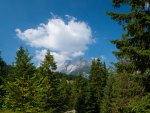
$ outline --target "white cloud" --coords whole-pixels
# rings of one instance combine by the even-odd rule
[[[74,57],[83,56],[84,54],[84,52],[80,51],[76,51],[78,52],[75,52],[71,55]]]
[[[39,60],[40,61],[44,60],[45,55],[47,51],[48,50],[44,49],[40,51],[38,50],[36,50],[36,54],[35,58]]]
[[[55,61],[58,65],[63,63],[64,61],[68,60],[72,60],[72,58],[80,56],[83,56],[85,54],[83,52],[79,51],[80,52],[76,52],[69,54],[71,53],[67,53],[63,52],[65,53],[61,52],[63,53],[59,52],[52,52],[50,53],[54,56],[55,60]],[[39,61],[45,60],[44,59],[45,55],[47,51],[48,50],[45,49],[41,50],[36,50],[35,60],[36,59]],[[41,62],[37,62],[39,63]]]
[[[24,31],[21,31],[21,30],[17,28],[16,30],[17,36],[18,38],[24,41],[32,47],[39,48],[46,48],[43,50],[41,51],[36,51],[36,58],[40,60],[42,60],[46,50],[44,50],[46,49],[50,49],[55,58],[57,62],[61,62],[68,59],[73,59],[71,58],[76,57],[84,55],[85,50],[89,49],[88,48],[88,45],[96,41],[93,39],[92,38],[92,33],[91,29],[85,22],[81,21],[76,21],[78,20],[74,17],[67,15],[65,15],[69,18],[68,22],[66,22],[62,19],[58,17],[54,17],[51,19],[49,19],[47,24],[42,23],[36,28],[30,28]]]
[[[71,58],[68,54],[55,52],[50,53],[54,56],[55,60],[55,61],[58,65],[67,60],[71,60]]]
[[[53,18],[55,19],[49,19],[48,23],[46,24],[40,24],[39,27],[35,28],[36,29],[31,28],[24,31],[19,30],[21,29],[16,29],[17,34],[18,38],[19,38],[27,43],[33,47],[40,47],[49,48],[53,50],[60,51],[71,51],[69,52],[78,51],[83,51],[87,49],[87,45],[91,43],[92,41],[91,36],[92,38],[92,35],[90,27],[84,22],[75,21],[74,19],[69,20],[68,24],[67,22],[66,24],[62,19],[58,18]]]
[[[71,60],[72,56],[67,55],[69,54],[56,52],[51,52],[51,53],[54,57],[56,59],[54,59],[57,64],[58,68],[58,70],[60,66],[67,60]],[[44,49],[42,50],[36,50],[36,54],[34,58],[37,62],[36,61],[38,67],[39,65],[40,67],[40,62],[43,61],[47,51],[48,50]]]

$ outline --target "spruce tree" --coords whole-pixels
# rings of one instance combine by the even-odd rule
[[[101,63],[100,59],[94,59],[92,62],[90,73],[89,80],[89,94],[87,95],[91,96],[88,98],[91,100],[89,100],[91,104],[89,108],[89,111],[87,112],[92,113],[98,113],[100,112],[100,108],[102,101],[103,94],[105,85],[106,85],[107,75],[108,77],[107,72],[107,71],[104,64]]]
[[[7,65],[4,60],[3,60],[1,56],[1,51],[0,54],[0,76],[6,76],[7,74]],[[1,82],[0,81],[0,83],[1,83]]]
[[[8,69],[7,71],[7,65],[6,64],[1,57],[1,53],[0,55],[0,110],[2,108],[3,100],[5,93],[5,91],[3,87],[4,83],[4,81],[3,81],[6,77]]]
[[[129,9],[130,10],[125,13],[108,12],[108,16],[109,15],[123,27],[124,31],[125,31],[120,40],[115,40],[111,41],[117,46],[118,51],[113,53],[117,56],[117,57],[119,61],[116,65],[118,73],[117,77],[115,77],[115,82],[113,85],[113,89],[112,94],[113,96],[111,105],[112,111],[112,112],[131,113],[136,113],[145,111],[135,110],[135,108],[140,110],[139,106],[136,108],[137,103],[142,102],[141,98],[149,97],[145,95],[149,92],[149,84],[150,76],[145,75],[144,73],[148,72],[148,71],[150,67],[150,9],[149,5],[150,1],[148,0],[112,0],[114,8],[119,8],[124,5],[126,5]]]
[[[100,108],[101,107],[100,111],[101,109],[100,113],[112,113],[111,108],[112,106],[111,105],[113,96],[112,93],[113,89],[112,88],[114,81],[115,77],[113,75],[109,75],[108,78],[106,86],[104,89],[104,95],[102,101]]]
[[[34,80],[31,79],[33,79],[33,75],[35,71],[35,66],[31,62],[31,58],[26,50],[22,47],[21,46],[17,52],[16,61],[12,68],[12,72],[11,75],[9,75],[5,83],[6,88],[7,92],[5,99],[5,103],[4,108],[10,109],[14,111],[25,112],[34,112],[31,110],[34,110],[33,99],[34,93],[32,91],[34,90],[33,83]]]
[[[72,109],[76,110],[77,112],[78,113],[87,113],[87,108],[86,108],[87,106],[87,101],[86,103],[87,98],[86,100],[87,94],[87,81],[82,75],[78,75],[74,81],[73,82],[71,97],[71,101]]]
[[[73,85],[72,81],[68,80],[68,79],[62,75],[60,75],[64,77],[62,77],[60,78],[60,82],[58,86],[59,98],[59,109],[60,111],[58,112],[62,113],[60,112],[64,113],[64,112],[69,110],[71,105],[71,93],[72,83]]]
[[[130,107],[130,106],[132,102],[133,101],[137,101],[141,99],[145,92],[144,91],[144,87],[142,81],[141,83],[141,79],[142,75],[138,75],[138,76],[134,74],[124,73],[122,73],[120,74],[115,77],[115,81],[112,86],[112,91],[111,96],[112,94],[111,110],[112,112],[125,113],[132,113],[132,112],[134,113],[132,109],[134,108]]]
[[[150,113],[150,93],[149,93],[145,96],[144,96],[138,100],[134,100],[130,103],[131,111],[131,112],[136,113]]]
[[[120,40],[114,40],[112,41],[116,46],[119,51],[113,53],[116,55],[120,62],[115,65],[117,66],[119,71],[127,71],[131,72],[135,71],[139,71],[142,73],[144,73],[146,69],[150,68],[150,1],[148,0],[112,0],[113,4],[113,5],[115,8],[119,8],[123,5],[125,4],[125,5],[129,6],[130,10],[128,12],[124,13],[109,12],[108,15],[110,15],[112,18],[114,20],[121,24],[125,32],[122,36],[122,39]]]
[[[42,82],[44,83],[42,84],[45,90],[46,90],[46,94],[44,98],[45,104],[44,108],[45,110],[46,111],[51,113],[55,113],[59,112],[59,106],[60,108],[59,103],[60,105],[59,100],[59,95],[58,88],[59,80],[57,75],[58,74],[54,72],[57,68],[56,64],[53,57],[50,53],[50,49],[49,51],[48,49],[44,59],[41,63],[40,67],[39,68],[39,75],[44,79],[45,79],[46,82]]]

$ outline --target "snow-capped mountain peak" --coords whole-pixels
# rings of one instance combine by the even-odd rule
[[[70,74],[74,74],[72,75],[79,74],[89,74],[91,62],[84,58],[79,58],[81,59],[72,60],[68,60],[64,62],[60,65],[58,67],[58,71],[63,73]]]

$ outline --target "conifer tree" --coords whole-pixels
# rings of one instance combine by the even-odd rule
[[[72,90],[71,101],[72,105],[72,109],[74,109],[78,112],[76,113],[87,113],[86,106],[87,108],[86,98],[87,94],[86,96],[87,92],[86,94],[87,90],[87,81],[82,75],[78,75],[80,76],[77,76],[75,80],[73,82]]]
[[[108,13],[112,18],[114,20],[121,24],[125,32],[122,36],[122,39],[120,40],[113,40],[112,42],[117,45],[116,46],[119,51],[115,52],[114,53],[120,61],[120,62],[115,65],[117,66],[119,71],[123,71],[123,70],[131,72],[139,70],[138,71],[142,72],[140,73],[144,73],[146,69],[150,68],[150,1],[148,0],[112,0],[113,4],[113,5],[115,8],[119,8],[124,4],[130,7],[130,11],[126,13],[122,13],[110,12]]]
[[[141,100],[141,98],[145,98],[145,95],[150,92],[148,83],[149,85],[150,76],[145,75],[144,73],[145,73],[149,70],[150,66],[150,1],[148,0],[112,0],[114,8],[119,8],[123,5],[124,5],[128,6],[129,10],[128,12],[124,13],[109,12],[108,15],[109,15],[122,26],[125,32],[122,36],[122,40],[113,40],[112,43],[114,43],[119,51],[113,53],[117,56],[119,62],[115,64],[119,73],[117,77],[115,77],[115,82],[113,85],[113,89],[112,94],[113,96],[111,105],[112,111],[112,112],[131,113],[136,113],[143,112],[145,108],[141,112],[139,107],[138,105],[136,109],[136,105],[140,102],[144,102],[145,106],[147,103]],[[147,95],[146,98],[148,97]]]
[[[1,109],[3,103],[3,98],[4,98],[5,91],[3,87],[4,83],[3,79],[5,79],[6,76],[7,75],[7,72],[8,70],[7,70],[7,66],[6,63],[3,60],[0,55],[0,109]],[[1,55],[1,54],[0,54]]]
[[[111,104],[113,100],[112,101],[113,96],[112,93],[113,89],[112,88],[114,82],[114,78],[116,78],[112,75],[109,75],[108,78],[106,86],[104,89],[104,95],[102,101],[100,108],[101,107],[100,111],[101,109],[100,113],[112,113],[111,108],[112,107]]]
[[[89,112],[90,113],[98,113],[100,112],[100,108],[102,101],[103,94],[104,88],[106,84],[107,77],[108,75],[107,76],[107,71],[104,65],[104,64],[101,63],[100,59],[94,59],[92,62],[90,73],[89,80],[89,88],[90,88],[89,90],[90,100],[89,100],[91,104],[91,108]]]
[[[43,87],[46,87],[43,89],[47,90],[46,93],[45,98],[44,96],[45,103],[45,107],[44,105],[45,111],[52,113],[57,113],[59,110],[59,95],[58,91],[57,87],[58,89],[59,80],[57,75],[58,74],[54,72],[57,68],[56,64],[53,57],[50,53],[50,49],[49,51],[48,49],[44,59],[41,63],[40,67],[39,68],[39,73],[43,79],[46,79],[46,81],[47,82],[43,83]]]
[[[8,77],[5,83],[6,85],[7,92],[5,100],[5,106],[3,107],[10,109],[14,111],[25,112],[33,112],[34,108],[33,101],[34,101],[33,99],[34,93],[32,92],[34,88],[33,85],[33,81],[35,80],[32,80],[34,72],[35,72],[35,66],[31,62],[31,58],[26,50],[22,47],[21,46],[17,52],[16,61],[12,69],[12,74],[8,76]]]
[[[113,91],[112,89],[112,99],[111,108],[112,112],[115,111],[113,112],[126,113],[133,113],[131,112],[135,113],[131,110],[134,109],[129,105],[133,102],[131,101],[138,101],[144,94],[144,87],[142,81],[141,83],[141,79],[142,75],[138,75],[138,76],[134,74],[122,73],[120,74],[115,77],[115,81],[112,87]]]
[[[7,65],[1,57],[1,51],[0,54],[0,76],[6,76],[7,74]],[[0,81],[0,83],[1,83],[1,82]]]
[[[70,106],[71,102],[71,93],[72,83],[73,85],[72,81],[69,80],[65,77],[61,77],[60,80],[60,82],[58,86],[59,98],[59,110],[61,111],[58,111],[63,113],[68,110],[69,110],[71,105]]]

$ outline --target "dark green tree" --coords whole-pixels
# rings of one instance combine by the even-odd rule
[[[123,5],[125,5],[129,6],[129,11],[125,13],[121,13],[111,12],[108,13],[112,18],[114,20],[121,24],[125,32],[122,36],[122,39],[120,40],[114,40],[112,41],[116,46],[119,51],[113,53],[116,55],[120,62],[115,65],[118,67],[118,71],[127,71],[131,72],[135,71],[139,71],[142,73],[144,73],[146,69],[150,68],[150,4],[149,6],[150,2],[149,0],[112,0],[113,4],[113,5],[115,8],[119,8]]]
[[[144,102],[145,98],[149,98],[149,94],[150,90],[149,85],[150,75],[144,73],[149,73],[150,65],[150,1],[148,0],[112,0],[114,8],[119,8],[123,5],[127,5],[129,9],[130,10],[125,13],[121,13],[111,12],[107,13],[112,17],[112,19],[118,22],[123,28],[125,32],[124,33],[121,40],[115,40],[111,41],[117,46],[118,51],[113,53],[117,56],[119,62],[115,64],[119,73],[117,78],[116,76],[116,81],[113,85],[114,92],[118,92],[117,93],[113,93],[114,98],[112,104],[113,112],[130,113],[146,112],[149,111],[149,106],[146,101]],[[143,107],[143,105],[147,106],[148,107]],[[143,104],[138,104],[141,102]],[[142,105],[141,107],[140,109],[140,105]]]
[[[134,101],[138,101],[144,94],[144,87],[141,81],[141,79],[142,75],[138,75],[138,76],[134,74],[122,73],[120,74],[115,77],[115,81],[112,87],[113,91],[112,89],[112,99],[111,108],[112,112],[127,113],[134,113],[131,109],[133,108],[131,107],[130,106],[131,102]]]
[[[149,113],[150,111],[150,93],[148,93],[148,94],[144,96],[138,100],[133,100],[130,104],[131,109],[132,107],[131,112],[136,113]]]
[[[6,76],[7,74],[7,65],[4,61],[1,56],[1,51],[0,53],[0,76]],[[0,83],[1,83],[1,82],[0,81]]]
[[[87,88],[87,81],[82,75],[78,75],[74,81],[73,82],[71,97],[71,101],[72,109],[76,110],[78,113],[87,113],[86,108],[87,107],[86,104],[86,98],[87,94],[86,96]]]
[[[91,104],[89,108],[89,111],[87,112],[92,113],[98,113],[100,112],[100,108],[102,101],[103,96],[104,88],[106,84],[107,76],[108,78],[108,73],[105,65],[101,63],[100,59],[94,59],[92,62],[90,73],[89,80],[89,94],[87,95],[90,95],[89,99],[90,99],[89,101]]]
[[[33,93],[34,88],[33,85],[33,75],[35,72],[35,66],[31,62],[31,58],[26,50],[22,47],[21,46],[17,52],[16,61],[12,68],[12,72],[7,78],[5,81],[5,87],[7,91],[5,98],[5,103],[4,108],[6,108],[10,109],[14,111],[25,112],[34,112],[31,110],[34,110],[33,99],[34,94]]]
[[[113,75],[109,75],[108,78],[106,86],[104,89],[104,95],[102,101],[100,108],[101,107],[100,111],[101,109],[100,113],[112,113],[111,108],[112,107],[111,104],[113,100],[112,101],[113,96],[112,93],[113,89],[112,88],[114,81],[115,77]]]
[[[5,90],[3,88],[4,83],[3,79],[5,79],[7,74],[7,70],[8,72],[7,67],[7,66],[3,59],[1,57],[1,53],[0,56],[0,110],[1,108],[3,103],[3,99],[5,94]]]
[[[45,86],[46,88],[46,95],[44,99],[46,103],[45,104],[44,109],[45,107],[45,111],[52,113],[56,113],[59,112],[60,103],[59,100],[60,98],[59,97],[58,86],[60,82],[60,79],[59,81],[58,76],[56,72],[55,72],[57,68],[56,64],[53,57],[50,53],[50,49],[49,51],[48,49],[44,59],[41,63],[40,67],[39,68],[39,76],[40,74],[42,78],[47,80],[45,81],[47,82],[43,83],[44,88]]]
[[[143,75],[140,75],[140,82],[142,80],[142,82],[144,86],[148,86],[147,87],[144,87],[145,91],[143,96],[141,98],[137,99],[133,99],[130,103],[130,105],[132,112],[137,113],[143,113],[141,112],[145,113],[149,113],[150,111],[150,93],[147,91],[150,91],[149,88],[150,90],[149,85],[150,87],[150,82],[149,81],[150,79],[146,79],[148,78],[149,78],[150,74],[150,70],[148,70],[144,73],[145,79],[144,78],[143,80]],[[143,81],[144,80],[144,83]]]
[[[59,109],[60,107],[60,112],[64,113],[65,112],[69,110],[70,110],[71,106],[71,92],[72,84],[73,84],[71,80],[69,80],[65,77],[61,77],[58,89],[59,93],[59,99],[60,97],[59,101],[60,99],[59,103],[60,101],[60,105]]]

